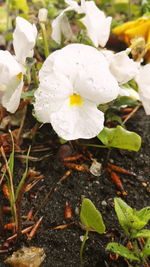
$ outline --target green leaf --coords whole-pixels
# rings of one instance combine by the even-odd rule
[[[142,258],[144,258],[144,259],[148,257],[149,255],[150,257],[150,238],[149,238],[146,243],[141,253],[142,254]]]
[[[139,259],[135,256],[133,252],[132,252],[128,249],[122,245],[114,242],[112,242],[108,244],[106,248],[106,250],[109,250],[120,255],[121,256],[126,258],[130,260],[134,260],[139,261]]]
[[[92,201],[87,198],[84,198],[82,202],[81,210],[80,215],[80,219],[82,223],[83,224],[87,227],[93,228],[95,231],[101,234],[105,232],[105,226],[102,217],[101,213],[98,211],[92,202]]]
[[[120,126],[115,127],[117,128],[110,128],[104,127],[102,131],[100,132],[98,136],[97,136],[100,141],[108,147],[112,147],[124,149],[130,150],[137,151],[140,149],[141,145],[141,138],[138,134],[129,131]]]
[[[150,238],[150,230],[149,230],[143,229],[145,230],[142,230],[134,234],[132,234],[132,238],[140,238],[141,237]]]
[[[29,90],[31,91],[23,92],[22,91],[21,98],[21,99],[32,98],[33,98],[35,91],[36,90]]]
[[[117,213],[118,220],[121,226],[124,230],[127,233],[125,234],[129,234],[130,226],[130,221],[133,216],[133,209],[128,205],[120,198],[114,198],[115,209],[116,215]]]
[[[125,96],[121,96],[119,97],[114,101],[113,105],[119,107],[123,105],[131,106],[135,106],[139,105],[138,101],[133,100],[131,97]]]
[[[136,216],[140,219],[140,220],[145,222],[145,226],[147,224],[150,219],[150,206],[146,207],[138,211],[135,211]]]
[[[25,13],[28,13],[29,12],[29,8],[27,2],[27,0],[18,0],[20,1],[16,0],[11,0],[11,2],[12,8],[17,9],[19,9]]]

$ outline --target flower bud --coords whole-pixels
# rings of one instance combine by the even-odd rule
[[[42,9],[39,9],[38,18],[40,23],[45,23],[47,20],[48,10],[44,8],[40,8]]]

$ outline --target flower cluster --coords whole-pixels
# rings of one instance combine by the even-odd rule
[[[37,31],[36,27],[28,22],[28,21],[20,17],[16,17],[16,26],[15,30],[13,34],[13,45],[15,53],[15,57],[9,53],[11,52],[0,50],[0,95],[2,104],[9,112],[14,113],[17,109],[19,105],[20,99],[21,94],[23,86],[23,74],[26,72],[25,63],[27,57],[33,57],[33,49],[36,41]]]

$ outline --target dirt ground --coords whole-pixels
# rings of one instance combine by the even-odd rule
[[[139,152],[131,152],[117,149],[113,149],[108,157],[108,153],[107,149],[93,148],[87,148],[98,161],[102,163],[103,167],[101,176],[97,177],[86,171],[80,171],[73,170],[69,177],[59,184],[57,184],[60,179],[69,168],[65,167],[62,158],[83,152],[83,147],[73,144],[69,144],[61,145],[56,139],[49,125],[46,125],[41,128],[41,132],[32,142],[32,146],[39,145],[43,145],[50,150],[41,153],[33,152],[30,155],[38,158],[46,154],[45,159],[38,161],[29,161],[29,166],[34,167],[44,175],[44,178],[30,191],[24,195],[22,202],[22,215],[26,215],[30,208],[33,207],[34,214],[38,211],[35,221],[42,216],[44,217],[37,233],[29,243],[24,236],[17,242],[12,250],[8,253],[1,255],[1,261],[0,266],[6,266],[3,262],[5,258],[15,250],[23,246],[35,246],[44,248],[46,254],[46,258],[41,267],[76,267],[80,266],[80,261],[79,254],[81,243],[80,237],[85,233],[79,225],[79,212],[81,204],[81,200],[83,196],[89,198],[102,213],[107,230],[105,234],[101,235],[91,232],[85,246],[84,257],[85,267],[101,267],[105,266],[110,267],[117,266],[122,267],[128,266],[124,259],[120,257],[116,260],[110,259],[110,253],[105,251],[106,244],[112,240],[126,244],[127,241],[124,237],[117,221],[113,206],[113,200],[119,193],[108,173],[104,171],[107,162],[107,158],[116,165],[123,167],[128,170],[135,172],[138,176],[119,174],[124,186],[127,196],[120,195],[128,204],[137,209],[150,205],[150,116],[146,116],[143,109],[141,107],[132,119],[129,120],[127,126],[129,130],[133,130],[133,126],[137,133],[141,135],[142,139],[142,147]],[[15,170],[16,184],[24,169],[24,164],[20,159],[16,159],[15,162],[16,169]],[[72,209],[72,219],[65,219],[64,212],[67,200]],[[5,243],[6,237],[11,236],[12,232],[6,231],[6,233],[1,233],[1,244]],[[75,163],[84,164],[89,167],[91,162],[85,159],[80,159]],[[68,228],[55,230],[54,227],[68,223]],[[1,194],[1,205],[7,205],[8,203]],[[40,210],[40,206],[44,198],[49,192],[49,196]],[[9,216],[5,215],[4,219],[7,223]],[[85,150],[85,156],[87,155]]]

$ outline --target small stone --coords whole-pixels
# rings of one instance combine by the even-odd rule
[[[107,202],[104,200],[101,202],[102,206],[107,206]]]

